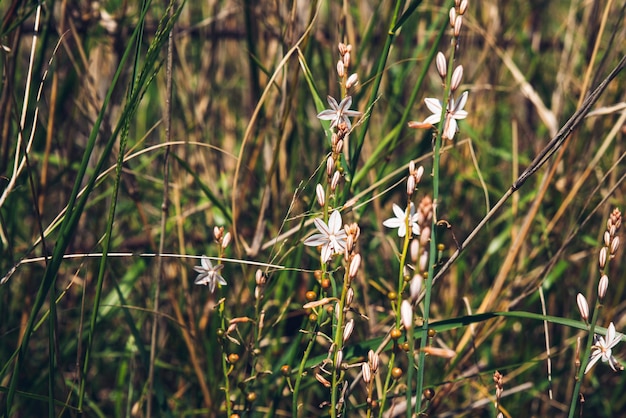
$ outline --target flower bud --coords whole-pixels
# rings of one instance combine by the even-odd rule
[[[348,340],[352,333],[354,328],[354,320],[350,319],[345,325],[343,333],[343,341],[344,343]]]
[[[230,243],[232,239],[232,236],[230,232],[227,232],[224,236],[221,245],[223,249],[226,249]]]
[[[407,300],[403,300],[400,311],[401,320],[403,327],[407,330],[411,329],[413,325],[413,310],[411,304]]]
[[[346,82],[346,88],[349,89],[352,87],[357,85],[358,83],[358,75],[355,73],[354,73],[349,76],[347,81]]]
[[[345,70],[344,63],[342,60],[338,60],[336,68],[338,76],[341,78],[343,78],[345,74]]]
[[[609,283],[608,276],[603,274],[599,281],[598,288],[598,296],[601,301],[603,300],[606,294],[608,287]]]
[[[411,196],[415,190],[416,186],[415,179],[415,177],[411,175],[407,178],[407,182],[406,191],[408,196]]]
[[[361,261],[361,256],[360,254],[356,254],[351,261],[349,271],[349,276],[350,278],[354,278],[357,274],[360,267]]]
[[[423,166],[419,166],[416,171],[414,175],[415,179],[416,179],[416,183],[418,183],[420,182],[424,172],[424,168]]]
[[[423,277],[419,274],[415,274],[411,280],[410,285],[410,294],[412,302],[414,303],[417,301],[421,291],[423,282]]]
[[[322,207],[324,207],[325,203],[325,191],[322,185],[321,184],[317,184],[316,189],[316,193],[318,204]]]
[[[461,15],[465,14],[466,11],[468,7],[468,0],[462,0],[458,8],[459,10],[459,14]]]
[[[363,361],[362,366],[362,375],[363,381],[367,384],[369,384],[371,380],[372,375],[371,374],[371,369],[369,363]]]
[[[262,286],[266,284],[267,278],[265,274],[261,269],[257,269],[256,273],[255,274],[255,281],[258,286]]]
[[[354,299],[354,291],[352,287],[351,287],[347,290],[346,297],[346,301],[345,303],[346,307],[350,307]]]
[[[219,242],[220,240],[223,236],[223,227],[221,227],[215,226],[213,230],[214,235],[214,239]]]
[[[455,23],[457,15],[455,8],[454,7],[450,9],[449,14],[449,18],[450,26],[453,27]]]
[[[608,247],[610,246],[611,235],[610,235],[609,231],[605,231],[603,235],[604,245]]]
[[[455,68],[455,69],[451,78],[451,91],[453,91],[457,90],[461,82],[463,75],[463,67],[464,66],[460,65]]]
[[[332,174],[334,170],[335,166],[335,162],[332,156],[329,156],[327,160],[326,169],[327,175],[330,177]]]
[[[599,266],[600,270],[603,270],[604,269],[606,265],[608,248],[606,247],[602,247],[600,251],[598,259],[599,261]]]
[[[615,235],[611,241],[609,248],[609,252],[611,256],[614,256],[616,254],[618,247],[619,249],[620,240],[619,236]]]
[[[411,260],[414,264],[417,262],[419,254],[419,250],[420,246],[419,241],[418,239],[413,239],[410,244],[410,248],[409,248]]]
[[[578,307],[581,317],[583,321],[587,322],[589,317],[589,307],[586,298],[580,293],[578,293],[576,299]]]
[[[335,368],[340,370],[343,359],[343,352],[342,350],[338,350],[336,355],[336,359]]]
[[[346,69],[347,68],[350,66],[350,60],[351,56],[350,52],[346,52],[343,56],[343,63]]]
[[[338,185],[339,181],[341,177],[339,171],[335,171],[331,180],[331,190],[334,191],[335,191]]]
[[[375,373],[377,372],[379,364],[379,355],[374,351],[370,349],[368,353],[368,361],[370,365],[372,372]]]
[[[457,15],[455,20],[454,27],[453,31],[454,37],[459,37],[463,22],[463,18],[461,15]]]
[[[330,382],[320,374],[316,372],[315,377],[321,384],[327,388],[329,388],[332,386]]]
[[[436,64],[437,70],[442,80],[445,80],[447,73],[447,64],[446,59],[443,53],[439,51],[436,57]]]

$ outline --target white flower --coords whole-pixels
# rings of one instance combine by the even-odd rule
[[[210,289],[211,293],[214,293],[217,282],[221,285],[227,285],[227,283],[223,277],[218,273],[223,269],[224,265],[222,264],[218,264],[214,267],[208,257],[202,255],[201,262],[201,266],[194,266],[194,270],[199,273],[194,282],[195,284],[200,285],[208,285]]]
[[[304,241],[304,244],[308,246],[317,246],[322,245],[321,254],[322,261],[325,262],[329,261],[333,254],[343,253],[346,245],[347,234],[343,228],[342,219],[339,211],[335,210],[330,216],[328,224],[318,218],[314,219],[315,226],[321,232],[311,236]]]
[[[336,100],[332,97],[328,95],[327,100],[331,108],[323,111],[318,114],[317,117],[322,120],[331,120],[332,122],[330,128],[334,128],[342,122],[347,125],[348,131],[351,127],[351,123],[348,117],[357,117],[361,116],[361,112],[349,109],[352,103],[352,96],[347,96],[338,104]]]
[[[463,109],[466,103],[468,95],[466,90],[461,96],[457,104],[451,97],[448,107],[442,136],[451,140],[457,132],[457,124],[456,120],[464,119],[468,116],[468,112]],[[435,98],[425,98],[425,104],[432,113],[432,115],[425,119],[423,123],[434,125],[438,124],[440,120],[442,111],[442,106],[439,100]]]
[[[407,215],[406,210],[404,210],[396,204],[394,202],[393,206],[394,218],[390,218],[384,221],[383,225],[389,228],[398,228],[398,236],[403,238],[406,234],[406,225]],[[417,222],[418,218],[418,214],[415,212],[415,208],[412,202],[410,203],[409,224],[411,227],[413,235],[420,235],[420,228]]]
[[[601,336],[594,334],[594,342],[590,356],[589,362],[585,370],[585,375],[600,358],[603,362],[608,362],[610,366],[614,371],[623,370],[623,366],[612,356],[612,348],[616,346],[621,340],[622,336],[621,334],[616,333],[614,325],[612,321],[607,329],[606,340]]]

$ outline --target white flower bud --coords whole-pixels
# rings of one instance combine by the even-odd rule
[[[603,235],[604,243],[605,246],[609,247],[610,245],[611,236],[609,232],[607,231],[605,231]]]
[[[358,76],[356,73],[352,73],[354,74],[351,74],[346,82],[346,88],[349,89],[352,87],[357,85],[358,83]]]
[[[598,296],[600,300],[603,300],[606,294],[608,288],[609,282],[608,276],[603,274],[599,281],[598,288]]]
[[[450,26],[453,27],[455,23],[457,14],[455,9],[454,7],[450,9],[449,14],[449,18]]]
[[[232,239],[232,236],[230,232],[227,232],[224,236],[221,245],[223,249],[226,249],[230,243]]]
[[[349,68],[350,64],[350,61],[351,55],[349,51],[343,55],[343,63],[345,67],[345,68]]]
[[[589,307],[586,298],[580,293],[578,293],[576,299],[579,311],[582,319],[586,322],[588,321],[589,315]]]
[[[346,297],[346,303],[345,301],[346,307],[350,307],[354,299],[354,291],[352,287],[351,287],[347,290]]]
[[[463,0],[460,2],[459,9],[459,14],[461,15],[465,14],[466,11],[468,7],[468,0]]]
[[[436,57],[436,64],[437,70],[442,80],[445,80],[447,73],[447,64],[446,59],[443,53],[439,51]]]
[[[407,300],[403,300],[400,311],[401,321],[405,330],[411,329],[413,325],[413,310],[411,304]]]
[[[423,166],[419,166],[414,176],[416,180],[416,184],[420,182],[424,172],[424,168]]]
[[[411,259],[414,264],[417,263],[418,258],[419,254],[419,250],[420,246],[419,241],[418,239],[413,239],[410,244],[410,255]]]
[[[217,226],[215,226],[213,230],[215,240],[218,241],[222,238],[223,234],[223,228],[221,228]]]
[[[619,236],[615,235],[611,241],[609,248],[609,252],[611,256],[614,256],[616,254],[618,247],[619,249],[620,240]]]
[[[453,91],[457,90],[461,82],[463,75],[463,67],[464,66],[460,65],[455,68],[455,69],[451,78],[451,91]]]
[[[350,278],[354,278],[357,274],[360,267],[361,261],[361,256],[360,254],[356,254],[351,261],[349,271],[349,276]]]
[[[461,15],[457,15],[455,20],[454,27],[453,31],[454,37],[459,37],[463,22],[463,18]]]
[[[372,375],[371,374],[371,369],[369,363],[363,361],[362,366],[362,378],[365,383],[368,384],[370,383]]]
[[[341,177],[339,171],[335,171],[331,180],[331,190],[334,191],[335,191],[338,185],[339,181]]]
[[[332,156],[329,156],[327,160],[326,169],[327,175],[330,177],[332,174],[334,170],[335,166],[335,162]]]
[[[344,63],[342,60],[338,60],[336,68],[338,76],[341,78],[343,78],[345,74],[345,70]]]
[[[316,193],[318,204],[322,207],[324,207],[325,203],[325,197],[326,199],[325,192],[325,191],[322,185],[321,184],[317,184],[316,189]]]
[[[350,319],[345,325],[343,333],[343,341],[344,343],[348,340],[352,333],[354,328],[354,320]]]
[[[339,349],[336,355],[336,360],[335,367],[337,370],[341,368],[341,366],[343,359],[343,351]]]
[[[368,353],[368,361],[370,365],[370,367],[373,373],[376,373],[378,369],[379,363],[379,355],[374,351],[370,349]]]
[[[415,177],[411,175],[407,178],[407,182],[406,191],[408,196],[411,196],[415,190],[416,186],[415,179]]]
[[[428,252],[426,251],[424,251],[419,260],[419,267],[420,271],[424,272],[428,271],[428,257],[429,259]]]
[[[598,259],[599,259],[599,266],[600,270],[603,270],[605,268],[608,254],[607,255],[608,249],[607,247],[602,247],[600,251]]]
[[[411,280],[410,285],[410,294],[412,302],[415,303],[417,300],[420,294],[422,287],[423,281],[423,277],[419,274],[415,274]]]

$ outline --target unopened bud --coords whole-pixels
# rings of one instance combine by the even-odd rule
[[[407,178],[407,182],[406,191],[408,196],[411,196],[415,190],[416,186],[415,180],[414,176],[410,176]]]
[[[620,239],[618,235],[614,236],[610,243],[609,252],[611,256],[614,256],[616,254],[618,247],[619,249]]]
[[[335,148],[335,152],[338,154],[339,154],[343,151],[342,150],[344,142],[343,139],[339,139],[336,144]]]
[[[450,26],[453,27],[455,23],[457,15],[455,8],[454,7],[450,9],[449,14],[449,18]]]
[[[227,232],[224,236],[222,240],[222,244],[221,245],[223,249],[226,249],[230,243],[232,239],[232,236],[230,232]]]
[[[583,320],[583,321],[587,322],[589,317],[589,307],[586,298],[580,293],[578,293],[576,298],[578,309]]]
[[[410,252],[410,256],[413,263],[416,263],[418,259],[419,253],[420,244],[418,239],[413,239],[410,244],[410,249],[409,247]]]
[[[341,366],[343,359],[343,351],[339,349],[336,355],[336,360],[335,367],[337,370],[341,368]]]
[[[354,328],[354,320],[352,319],[350,319],[346,324],[344,328],[343,335],[343,341],[344,343],[348,340],[352,333]]]
[[[327,175],[330,177],[332,174],[334,170],[335,166],[335,162],[332,156],[329,156],[327,160],[326,169]]]
[[[415,303],[417,300],[420,294],[422,288],[423,278],[420,274],[415,274],[411,280],[410,285],[410,294],[412,302]]]
[[[219,242],[223,236],[223,231],[224,231],[223,227],[221,227],[215,226],[213,230],[214,235],[214,239]]]
[[[606,247],[602,247],[600,251],[598,259],[599,261],[599,266],[600,270],[603,270],[604,269],[606,265],[608,248]]]
[[[378,369],[379,363],[379,355],[374,351],[370,349],[368,353],[368,361],[370,365],[370,367],[373,373],[376,373]]]
[[[447,64],[446,59],[443,53],[439,51],[436,57],[436,64],[437,70],[442,80],[445,80],[447,73]]]
[[[346,307],[350,307],[354,299],[354,291],[352,287],[351,287],[347,290],[346,295],[346,303],[345,301]]]
[[[426,251],[424,251],[420,257],[419,262],[419,268],[421,272],[425,272],[428,271],[428,252]]]
[[[331,180],[331,190],[334,191],[335,191],[338,185],[339,181],[341,177],[339,171],[335,171]]]
[[[372,375],[371,369],[369,363],[363,361],[362,366],[362,378],[365,383],[368,384],[370,383]]]
[[[262,286],[266,284],[266,282],[267,278],[265,274],[261,269],[257,269],[255,276],[255,281],[258,286]]]
[[[357,274],[360,267],[361,261],[362,259],[360,254],[356,254],[351,261],[349,271],[349,276],[350,278],[354,278]]]
[[[411,329],[413,325],[413,310],[411,304],[407,300],[403,300],[400,311],[401,321],[405,330]]]
[[[459,10],[459,14],[461,15],[465,14],[466,11],[468,7],[468,0],[462,0],[458,8]]]
[[[346,82],[346,88],[349,89],[358,84],[358,76],[356,73],[352,73],[354,74],[351,74]]]
[[[460,65],[455,68],[455,69],[451,78],[451,91],[453,91],[457,90],[461,82],[463,75],[463,67],[464,66]]]
[[[415,179],[416,179],[416,183],[418,183],[420,182],[424,172],[424,168],[423,166],[419,166],[416,171],[414,175]]]
[[[609,283],[609,280],[607,275],[602,275],[599,281],[598,288],[598,296],[601,301],[603,300],[606,295]]]
[[[350,64],[350,60],[351,56],[350,52],[346,52],[343,56],[343,63],[345,67],[345,68],[349,68]]]
[[[336,68],[337,73],[340,78],[343,78],[345,74],[345,70],[344,63],[342,60],[338,60]]]
[[[463,18],[461,15],[457,15],[455,21],[453,31],[454,37],[458,38],[459,37],[463,22]]]
[[[315,377],[321,384],[327,388],[329,388],[331,387],[331,383],[319,373],[317,373],[316,372]]]
[[[605,231],[603,235],[604,245],[608,247],[610,246],[611,234],[610,235],[609,231]]]
[[[325,203],[325,191],[322,185],[321,184],[317,184],[316,189],[316,195],[318,203],[321,207],[324,207]]]

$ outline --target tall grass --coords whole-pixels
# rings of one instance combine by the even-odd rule
[[[608,219],[625,206],[624,6],[617,2],[470,2],[456,37],[447,15],[452,6],[459,14],[461,2],[392,1],[384,2],[146,2],[28,2],[0,5],[3,82],[0,98],[0,402],[2,416],[498,416],[618,416],[626,412],[625,383],[619,364],[598,362],[587,374],[584,369],[612,321],[618,334],[624,330],[625,277],[619,229],[605,239]],[[419,125],[430,113],[424,98],[455,99],[468,90],[467,113],[452,141],[444,137],[445,105],[439,123]],[[341,214],[340,248],[331,248],[329,261],[312,235],[321,222],[331,224],[335,212]],[[315,116],[328,107],[326,96],[352,100],[351,128]],[[406,217],[404,237],[382,223],[394,216],[392,205],[424,212],[419,237]],[[204,282],[223,276],[228,285],[195,286],[203,254],[212,262]],[[461,85],[450,90],[452,73],[459,64],[464,70]],[[583,318],[577,304],[581,293],[592,310]],[[607,275],[609,291],[597,298],[600,276]],[[439,50],[445,55],[445,75],[435,65]],[[617,343],[611,353],[621,363],[623,347]],[[406,192],[409,176],[417,186]],[[338,73],[338,59],[347,67]]]

